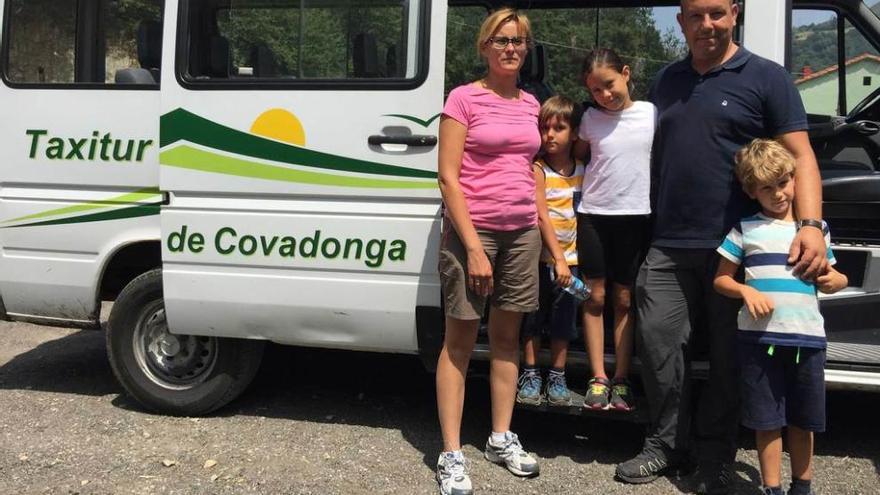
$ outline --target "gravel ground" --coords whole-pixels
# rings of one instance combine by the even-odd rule
[[[110,371],[101,332],[58,329],[0,321],[0,493],[136,494],[341,493],[436,493],[432,470],[440,444],[434,402],[433,379],[414,357],[270,347],[260,373],[245,395],[209,418],[174,418],[145,413],[123,393]],[[541,458],[543,474],[538,479],[520,480],[480,458],[489,423],[488,384],[478,372],[469,380],[463,439],[477,493],[555,494],[602,493],[616,494],[681,493],[690,489],[691,479],[662,479],[648,486],[629,486],[612,481],[614,465],[635,453],[641,445],[642,427],[622,421],[517,411],[513,424],[527,448]],[[880,408],[880,394],[838,392],[829,395],[829,431],[817,439],[817,493],[880,493],[880,434],[874,420]],[[736,468],[739,479],[736,493],[757,493],[757,458],[749,433],[742,432]]]

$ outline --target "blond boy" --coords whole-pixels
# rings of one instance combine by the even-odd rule
[[[773,140],[756,139],[737,153],[735,172],[745,192],[760,203],[761,213],[741,220],[729,233],[717,251],[722,256],[714,283],[716,290],[727,297],[743,299],[744,304],[738,316],[738,347],[742,416],[742,424],[755,430],[764,494],[781,494],[782,427],[786,427],[791,459],[792,481],[788,493],[794,495],[811,494],[813,434],[825,429],[825,404],[824,371],[826,341],[823,319],[819,311],[816,289],[830,294],[847,286],[847,277],[831,268],[812,282],[799,279],[787,262],[790,245],[799,228],[821,228],[825,236],[829,265],[835,264],[827,225],[799,222],[793,209],[795,190],[794,177],[795,159],[783,146]],[[736,282],[734,276],[741,264],[745,268],[745,283]]]

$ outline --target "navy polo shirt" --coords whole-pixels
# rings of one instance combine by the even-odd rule
[[[655,214],[653,245],[662,247],[685,248],[716,248],[732,226],[743,217],[757,211],[757,204],[749,199],[739,185],[734,173],[734,155],[743,146],[756,138],[772,138],[785,133],[807,130],[806,114],[800,97],[787,71],[779,65],[739,47],[733,58],[702,76],[693,69],[690,57],[667,66],[658,73],[650,93],[650,100],[657,106],[659,122],[653,150],[653,210]]]

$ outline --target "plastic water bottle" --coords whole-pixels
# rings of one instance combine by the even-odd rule
[[[591,290],[579,277],[572,276],[571,281],[563,290],[573,295],[579,303],[585,301],[591,297]]]

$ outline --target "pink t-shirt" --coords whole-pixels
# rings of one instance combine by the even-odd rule
[[[541,144],[537,120],[540,105],[534,97],[525,91],[520,91],[520,98],[515,100],[504,99],[491,91],[468,83],[453,89],[448,96],[443,112],[447,116],[465,125],[467,129],[459,181],[464,194],[472,222],[476,228],[500,231],[509,231],[532,227],[538,222],[535,201],[535,184],[531,164]]]

